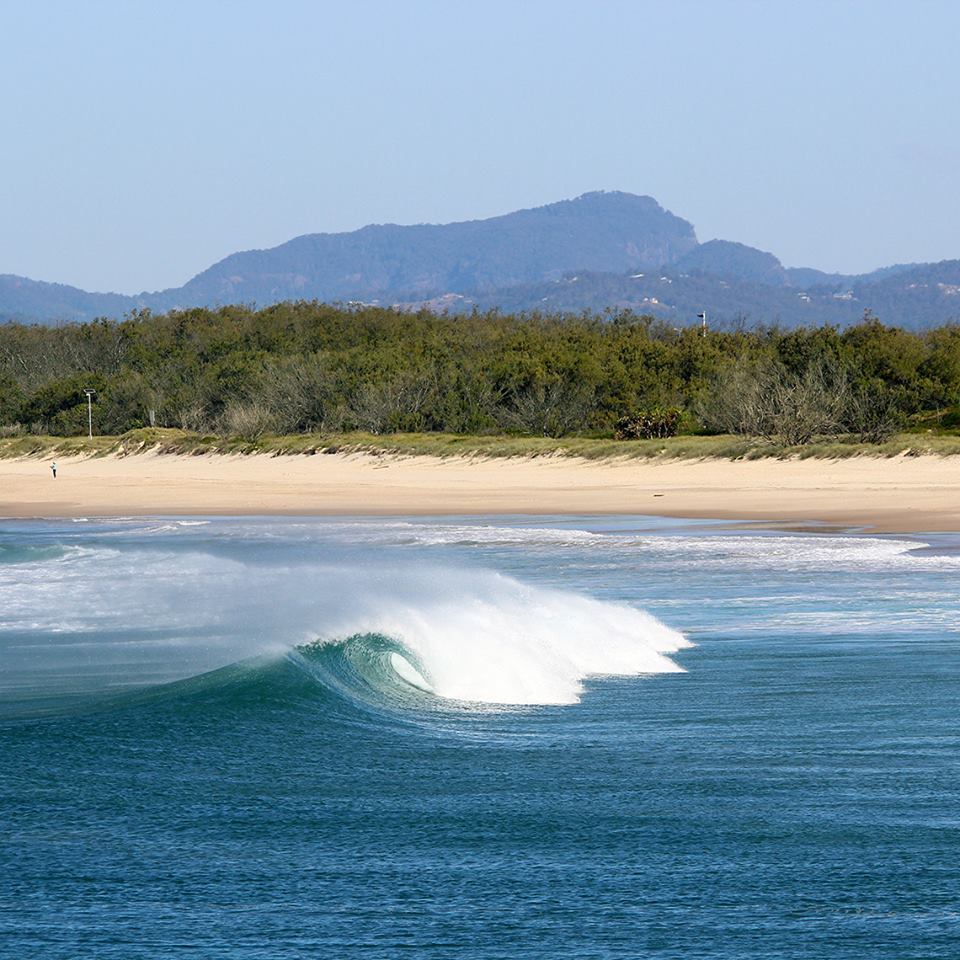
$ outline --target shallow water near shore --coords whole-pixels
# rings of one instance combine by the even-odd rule
[[[387,519],[247,518],[2,522],[0,529],[0,957],[655,957],[954,958],[960,950],[960,561],[954,539],[858,536],[638,517]]]

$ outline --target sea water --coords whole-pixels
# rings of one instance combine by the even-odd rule
[[[15,958],[321,957],[504,958],[955,958],[960,955],[960,552],[946,539],[781,532],[752,526],[629,518],[252,519],[7,522],[0,524],[0,956]]]

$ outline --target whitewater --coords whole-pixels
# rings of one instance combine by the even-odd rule
[[[386,558],[357,559],[342,543],[339,562],[325,562],[293,535],[299,562],[253,564],[212,543],[196,521],[142,525],[114,525],[62,545],[0,546],[0,594],[9,661],[0,692],[25,694],[38,672],[61,687],[72,684],[77,695],[180,678],[250,657],[362,641],[373,635],[392,641],[397,648],[386,662],[397,677],[441,698],[474,703],[528,705],[577,703],[587,677],[652,674],[681,670],[667,655],[690,645],[686,638],[643,610],[559,589],[525,583],[492,570],[439,567],[425,561],[412,570]],[[277,544],[267,540],[268,556]]]

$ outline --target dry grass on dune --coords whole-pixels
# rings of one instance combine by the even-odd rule
[[[25,435],[0,439],[0,458],[128,455],[150,451],[163,454],[260,454],[283,456],[360,452],[407,456],[508,458],[513,457],[570,457],[594,460],[633,458],[644,459],[725,459],[800,458],[840,459],[858,456],[889,457],[901,455],[931,455],[950,456],[960,454],[960,436],[903,433],[882,444],[867,444],[844,440],[826,440],[798,446],[786,446],[749,438],[730,436],[680,436],[662,440],[617,441],[612,439],[575,437],[559,439],[523,436],[478,436],[430,433],[379,435],[360,433],[339,434],[265,435],[255,439],[196,434],[174,429],[148,428],[110,437],[57,437]]]

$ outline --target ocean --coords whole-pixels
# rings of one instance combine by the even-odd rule
[[[960,956],[960,554],[951,538],[842,534],[824,527],[790,532],[755,525],[628,517],[468,518],[229,518],[0,522],[0,955],[4,958],[766,958],[952,958]]]

